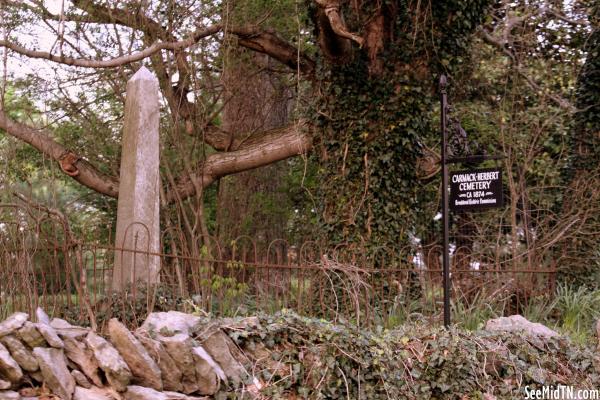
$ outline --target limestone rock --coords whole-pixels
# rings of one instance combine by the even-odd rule
[[[15,336],[11,335],[8,335],[3,337],[0,341],[4,344],[9,351],[12,357],[19,365],[23,369],[27,371],[32,372],[36,371],[39,369],[37,361],[30,350],[19,340]]]
[[[58,348],[64,348],[64,344],[62,340],[58,336],[55,330],[49,325],[41,323],[37,323],[36,326],[37,330],[39,331],[46,341],[51,347]]]
[[[65,400],[71,400],[75,387],[75,382],[68,369],[66,364],[66,360],[62,349],[50,348],[44,348],[36,347],[33,351],[38,361],[44,380],[45,385],[55,394]]]
[[[2,337],[11,334],[23,326],[23,325],[28,319],[27,313],[17,312],[8,317],[7,319],[0,323],[0,337]]]
[[[41,347],[46,347],[47,343],[42,335],[38,330],[35,324],[27,320],[23,325],[17,332],[17,337],[27,344],[30,348]]]
[[[248,317],[240,319],[228,318],[223,318],[222,320],[224,325],[229,329],[236,331],[257,329],[261,327],[260,321],[258,317],[252,316],[253,317]]]
[[[113,400],[114,398],[110,391],[111,390],[94,387],[90,388],[85,388],[77,386],[74,391],[73,400]]]
[[[40,383],[44,382],[43,381],[43,376],[40,370],[37,371],[28,373],[29,377]]]
[[[86,377],[90,379],[95,386],[102,386],[102,382],[98,372],[99,372],[99,366],[91,350],[82,342],[69,338],[64,338],[65,349],[65,353],[69,360],[76,364],[86,376]]]
[[[109,384],[119,392],[125,391],[132,378],[131,371],[117,350],[108,342],[94,332],[90,331],[86,337],[86,342],[94,354],[99,366],[105,373]]]
[[[193,341],[187,334],[181,333],[170,337],[160,337],[159,341],[162,343],[166,350],[174,361],[178,368],[182,373],[182,378],[183,392],[187,394],[195,392],[199,388],[196,379],[196,371],[194,363],[194,359],[192,350],[193,346]]]
[[[513,315],[509,317],[504,317],[488,320],[485,327],[485,330],[492,331],[496,331],[513,332],[522,331],[529,335],[544,337],[552,337],[559,336],[559,334],[551,329],[541,324],[531,322],[520,315]]]
[[[219,390],[220,384],[219,378],[225,380],[226,378],[221,368],[217,365],[209,354],[201,347],[193,347],[193,354],[196,372],[196,381],[198,385],[198,392],[203,395],[213,395]]]
[[[209,400],[209,397],[203,397],[205,396],[200,397],[196,396],[189,396],[174,392],[167,391],[162,393],[166,396],[166,400]]]
[[[248,375],[244,368],[232,354],[232,352],[239,353],[239,351],[229,336],[219,329],[208,337],[202,342],[203,347],[218,364],[224,372],[224,375],[236,385],[244,382]],[[238,353],[238,359],[243,357]],[[222,377],[221,379],[226,381],[228,380]]]
[[[36,315],[38,323],[47,324],[45,325],[50,325],[50,319],[49,317],[43,309],[39,307],[37,307],[36,311]]]
[[[129,386],[127,392],[123,393],[124,400],[209,400],[205,397],[199,397],[189,396],[182,394],[174,392],[160,392],[153,389],[139,386]]]
[[[168,312],[156,312],[149,314],[147,318],[140,328],[147,331],[153,331],[162,335],[164,332],[179,333],[184,333],[192,336],[199,328],[200,322],[200,318],[192,315],[176,311],[170,311]]]
[[[6,390],[10,388],[12,386],[11,382],[0,379],[0,390]]]
[[[152,388],[160,391],[164,388],[161,376],[161,370],[142,345],[128,329],[116,319],[114,318],[108,322],[108,330],[110,337],[112,343],[120,353],[131,370],[135,380],[139,382],[143,386]]]
[[[56,333],[63,338],[68,337],[74,339],[79,339],[85,337],[90,330],[89,328],[85,328],[71,325],[71,324],[64,320],[59,318],[53,318],[51,322],[50,321],[50,326],[55,329]]]
[[[37,396],[38,390],[35,389],[37,388],[31,387],[25,387],[23,388],[22,388],[18,391],[20,395],[24,398],[31,398],[35,397],[37,400]]]
[[[22,400],[22,398],[19,394],[19,393],[12,391],[0,391],[0,400]]]
[[[142,330],[138,330],[135,335],[158,365],[161,371],[161,373],[164,389],[172,391],[181,391],[183,388],[181,383],[182,379],[182,373],[175,362],[161,343],[147,336],[147,332]]]
[[[74,326],[67,321],[63,319],[59,318],[54,318],[50,321],[49,325],[53,327],[55,330],[62,329],[77,328],[82,329],[86,329],[84,328]]]
[[[0,371],[3,377],[14,383],[18,382],[23,376],[23,372],[17,362],[10,356],[9,352],[4,345],[0,344]]]
[[[85,375],[80,371],[75,369],[76,370],[71,370],[71,374],[73,377],[77,385],[84,388],[88,389],[92,387],[91,383],[89,381]]]

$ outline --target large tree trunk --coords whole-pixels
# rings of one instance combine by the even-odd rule
[[[322,128],[320,181],[321,214],[331,242],[378,251],[400,251],[407,243],[408,233],[415,230],[415,222],[422,209],[417,201],[420,190],[416,172],[416,163],[423,138],[437,133],[432,121],[437,98],[436,84],[441,73],[454,75],[468,57],[470,35],[483,18],[490,1],[482,0],[436,2],[432,7],[430,3],[394,1],[384,2],[317,0],[313,15],[319,38],[325,73],[319,75],[320,98],[318,125]]]

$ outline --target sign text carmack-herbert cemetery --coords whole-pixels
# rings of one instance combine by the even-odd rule
[[[450,177],[450,208],[454,211],[466,211],[500,207],[503,205],[502,187],[502,171],[499,167],[489,169],[479,169],[452,173]]]

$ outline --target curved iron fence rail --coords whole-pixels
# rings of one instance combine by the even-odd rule
[[[433,264],[430,269],[418,258],[437,257],[439,249],[432,247],[427,254],[419,253],[419,249],[408,248],[396,253],[385,252],[368,257],[358,252],[326,252],[313,242],[295,246],[279,241],[261,254],[253,243],[246,240],[244,245],[233,242],[230,249],[200,250],[197,256],[180,251],[171,253],[153,253],[145,249],[130,249],[79,242],[63,243],[57,246],[15,247],[0,246],[0,318],[17,310],[33,312],[38,305],[51,314],[82,322],[103,322],[114,316],[133,324],[140,323],[149,311],[176,309],[227,316],[276,311],[283,308],[295,309],[300,314],[347,321],[361,325],[385,324],[396,318],[409,318],[415,310],[433,322],[439,322],[441,310],[441,269]],[[454,299],[468,302],[483,294],[517,296],[529,297],[538,293],[553,292],[556,268],[511,269],[505,264],[479,263],[477,270],[456,256],[453,271]],[[111,290],[113,260],[118,251],[162,258],[160,283],[156,286],[146,282],[139,282],[118,295]]]
[[[199,236],[191,242],[180,229],[173,228],[162,232],[161,239],[163,253],[149,252],[146,240],[138,243],[138,248],[124,249],[123,243],[111,246],[77,240],[60,215],[32,214],[30,208],[12,204],[0,207],[11,212],[10,222],[0,222],[0,318],[16,310],[32,312],[40,305],[52,315],[93,324],[103,322],[114,316],[134,325],[140,322],[149,311],[176,309],[221,315],[237,315],[291,308],[302,314],[336,320],[344,320],[362,325],[391,324],[415,315],[440,323],[442,295],[441,246],[434,241],[407,246],[399,250],[382,247],[368,251],[354,245],[326,248],[318,241],[293,244],[283,239],[261,244],[251,237],[242,236],[224,245],[215,238]],[[509,250],[508,228],[491,222],[474,224],[467,219],[453,239],[452,273],[454,301],[468,304],[486,296],[493,299],[509,298],[518,310],[519,304],[536,295],[553,293],[557,264],[547,261],[547,243]],[[118,295],[111,290],[115,255],[132,252],[140,262],[151,257],[161,257],[160,285],[139,282]],[[139,224],[132,224],[131,234]]]

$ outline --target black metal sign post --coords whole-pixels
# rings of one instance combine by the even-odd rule
[[[450,208],[454,211],[476,211],[503,206],[502,187],[502,172],[501,168],[473,169],[452,173],[450,185],[448,169],[449,164],[466,164],[479,163],[486,160],[498,160],[505,157],[501,155],[471,155],[459,157],[448,155],[448,148],[449,141],[448,132],[448,105],[446,88],[447,84],[447,79],[445,75],[441,75],[439,83],[441,108],[441,138],[442,200],[443,246],[443,286],[444,308],[444,326],[448,327],[451,322],[450,307],[451,283],[449,244],[449,216]],[[466,133],[462,129],[464,135],[466,141]]]
[[[444,307],[444,326],[448,327],[450,324],[450,293],[451,287],[450,282],[449,259],[449,216],[448,187],[448,174],[447,151],[447,111],[448,106],[447,101],[447,94],[446,90],[447,80],[445,75],[440,76],[441,112],[441,148],[442,180],[442,209],[443,231],[443,285]]]

